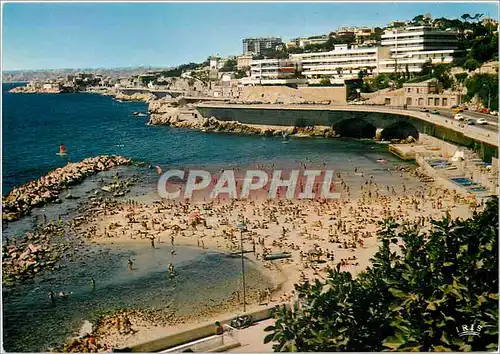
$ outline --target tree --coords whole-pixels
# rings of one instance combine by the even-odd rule
[[[470,58],[471,59],[467,59],[464,64],[464,68],[468,70],[469,71],[473,71],[480,67],[480,65],[477,61],[477,60]]]
[[[463,14],[461,17],[463,21],[464,19],[464,22],[466,22],[471,19],[471,16],[470,15],[466,13],[467,14]]]
[[[468,78],[468,74],[466,73],[458,73],[454,75],[457,82],[460,83],[464,83],[467,78]]]
[[[330,79],[328,78],[323,78],[320,80],[320,84],[323,85],[330,85],[331,83]]]
[[[490,102],[490,108],[493,110],[498,110],[498,75],[482,74],[476,74],[469,78],[465,81],[465,85],[467,89],[467,93],[464,99],[469,100],[476,96],[482,102],[484,106],[487,106],[489,100]]]
[[[234,59],[227,59],[224,63],[223,67],[218,71],[222,72],[233,72],[237,71],[237,61]]]
[[[411,20],[412,24],[417,25],[422,25],[424,22],[424,15],[420,15],[416,16]]]
[[[419,225],[401,225],[390,219],[380,223],[379,239],[382,244],[372,260],[372,265],[354,280],[349,272],[340,271],[340,265],[330,271],[325,281],[306,282],[295,286],[302,307],[293,312],[283,306],[275,312],[275,324],[264,329],[270,333],[264,338],[265,343],[273,341],[274,351],[319,351],[323,352],[344,351],[496,351],[498,346],[498,199],[495,195],[488,201],[485,210],[466,220],[453,220],[448,216],[438,221],[432,220],[432,231],[421,233]],[[482,326],[480,336],[459,337],[457,332],[465,325],[469,327],[473,324]]]

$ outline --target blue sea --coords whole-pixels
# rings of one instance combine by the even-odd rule
[[[164,168],[194,166],[227,166],[264,163],[293,164],[300,162],[327,163],[339,172],[345,172],[345,180],[352,184],[362,184],[364,180],[353,172],[355,166],[376,177],[381,184],[399,184],[399,174],[393,173],[387,168],[403,162],[388,153],[386,146],[378,145],[369,140],[292,138],[286,144],[282,139],[199,132],[162,126],[147,126],[147,117],[132,116],[133,111],[147,112],[147,104],[140,102],[118,102],[111,98],[95,94],[13,94],[7,92],[16,84],[3,84],[2,184],[3,194],[68,162],[103,154],[117,154]],[[214,252],[186,248],[179,250],[183,260],[178,266],[181,275],[177,284],[169,283],[162,272],[168,262],[169,248],[163,245],[158,251],[147,248],[127,249],[94,247],[78,253],[77,259],[69,260],[63,270],[45,275],[12,289],[3,289],[3,319],[4,349],[8,351],[44,351],[75,333],[86,319],[91,320],[103,312],[122,307],[145,308],[160,308],[171,301],[177,309],[192,308],[194,303],[213,306],[224,301],[224,296],[239,289],[239,262]],[[139,176],[142,193],[155,193],[156,171],[143,167],[131,171]],[[68,302],[51,307],[46,295],[50,290],[75,292]],[[20,234],[32,226],[32,215],[4,228],[4,235]],[[58,214],[68,216],[67,210],[77,210],[76,202],[66,201],[62,204],[46,207],[50,218],[56,218]],[[140,260],[142,271],[131,275],[124,271],[128,257]],[[249,264],[254,285],[267,286],[268,282]],[[62,158],[56,154],[62,142],[68,150],[68,158]],[[89,178],[78,188],[90,190],[95,187],[93,179]],[[97,283],[96,291],[90,291],[89,278],[95,276]],[[376,160],[381,158],[389,161],[383,168]]]
[[[147,112],[147,105],[142,102],[118,102],[109,97],[93,94],[12,94],[7,91],[16,84],[3,84],[3,171],[3,195],[13,188],[43,175],[52,169],[62,166],[69,161],[79,161],[86,157],[104,154],[119,154],[154,165],[169,166],[183,166],[205,164],[223,165],[306,161],[329,162],[336,170],[351,170],[353,166],[363,167],[367,170],[381,168],[376,160],[381,157],[394,163],[400,163],[397,158],[388,153],[386,146],[377,145],[372,142],[350,139],[292,139],[286,144],[279,138],[268,138],[199,132],[162,126],[146,126],[147,117],[134,117],[132,111]],[[57,155],[60,142],[65,145],[69,153],[67,160]]]

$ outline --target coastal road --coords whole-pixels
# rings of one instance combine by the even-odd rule
[[[498,117],[487,114],[480,113],[471,111],[465,111],[461,113],[464,117],[469,118],[476,120],[480,118],[485,118],[489,124],[485,125],[475,125],[477,129],[482,129],[491,132],[498,132]],[[433,117],[441,117],[448,120],[449,119],[454,120],[454,116],[453,112],[449,109],[436,109],[440,114],[438,115],[434,114]],[[408,109],[410,110],[420,112],[422,111],[422,109],[414,108]],[[428,110],[433,110],[432,108]]]

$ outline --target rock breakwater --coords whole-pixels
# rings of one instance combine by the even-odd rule
[[[88,176],[104,171],[116,166],[125,165],[129,165],[131,160],[121,156],[111,155],[104,155],[91,158],[87,158],[79,162],[73,163],[69,163],[63,167],[59,168],[36,180],[14,189],[7,196],[3,196],[2,201],[3,206],[2,219],[5,221],[14,221],[29,213],[33,208],[47,204],[47,203],[57,201],[59,193],[67,186],[73,185],[78,183]]]

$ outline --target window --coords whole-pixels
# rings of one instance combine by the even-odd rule
[[[448,99],[447,98],[443,98],[442,101],[442,106],[448,106]]]
[[[419,91],[419,88],[416,88],[416,92],[418,95]]]

